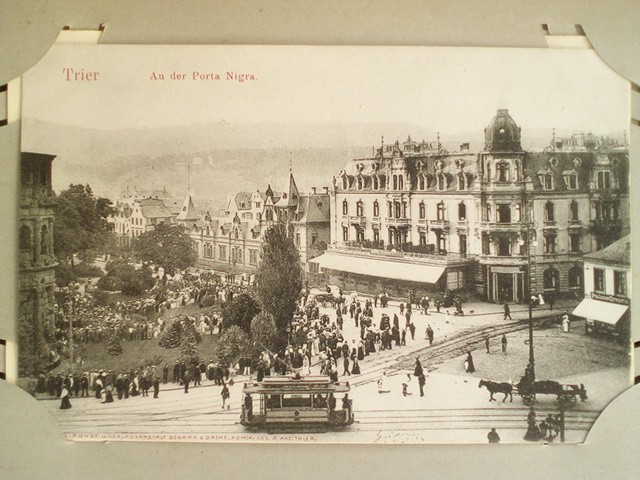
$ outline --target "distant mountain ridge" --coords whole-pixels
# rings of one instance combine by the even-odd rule
[[[96,194],[115,199],[127,186],[141,190],[165,188],[177,195],[185,194],[188,185],[196,195],[222,202],[227,196],[239,191],[264,190],[269,183],[276,189],[283,188],[291,164],[299,189],[309,191],[311,187],[329,186],[333,176],[338,174],[350,159],[371,156],[384,137],[385,144],[406,140],[409,134],[416,141],[435,141],[437,133],[416,125],[406,124],[307,124],[299,123],[231,124],[223,122],[159,128],[98,130],[68,125],[58,125],[27,117],[23,121],[22,150],[57,155],[53,168],[53,187],[57,191],[67,188],[70,183],[89,183]],[[484,139],[483,131],[439,135],[445,149],[456,150],[461,143],[469,142],[471,151],[481,150]],[[524,149],[540,149],[550,143],[551,129],[524,132],[523,141]],[[558,135],[572,133],[556,131]]]

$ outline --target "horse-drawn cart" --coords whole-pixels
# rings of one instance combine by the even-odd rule
[[[482,379],[479,384],[479,388],[485,386],[490,393],[489,401],[496,401],[492,396],[496,393],[500,393],[504,394],[503,402],[505,402],[507,397],[510,397],[510,401],[513,401],[513,394],[519,395],[526,406],[531,406],[535,404],[537,395],[556,395],[557,400],[562,408],[569,408],[576,404],[578,396],[583,401],[587,400],[587,395],[586,390],[583,384],[578,385],[572,384],[560,384],[559,382],[546,380],[529,382],[524,377],[519,383],[515,385],[508,382],[495,382]]]

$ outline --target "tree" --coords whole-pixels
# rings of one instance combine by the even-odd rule
[[[278,332],[274,318],[269,314],[265,312],[259,312],[251,321],[251,325],[250,329],[252,346],[253,346],[253,355],[255,359],[265,348],[273,352],[277,347]]]
[[[181,342],[182,334],[182,326],[180,318],[176,317],[170,321],[170,322],[163,330],[159,340],[159,345],[166,348],[174,348],[179,346]]]
[[[284,348],[298,298],[303,286],[303,275],[298,251],[284,224],[279,223],[270,227],[265,233],[260,266],[256,276],[258,298],[263,310],[274,318],[279,335],[276,344],[278,350]]]
[[[196,334],[195,328],[191,323],[183,328],[182,333],[182,337],[180,343],[180,353],[178,359],[180,362],[184,362],[186,365],[190,365],[199,363],[199,352],[197,347],[198,339]]]
[[[250,350],[250,346],[248,336],[241,328],[236,325],[233,325],[221,333],[217,346],[217,355],[220,360],[230,365],[235,363]]]
[[[252,320],[261,310],[257,301],[248,293],[243,293],[236,296],[230,301],[225,303],[222,309],[222,316],[225,328],[231,325],[236,325],[243,329],[246,333],[249,333]]]
[[[153,286],[154,282],[151,270],[145,266],[139,269],[132,265],[121,259],[117,259],[107,263],[105,268],[107,275],[99,279],[97,286],[101,289],[111,291],[121,290],[123,294],[135,296],[141,295],[145,290]]]
[[[134,239],[132,247],[135,255],[140,261],[152,263],[156,265],[162,266],[167,274],[172,275],[178,270],[182,270],[194,265],[197,258],[193,241],[182,226],[170,226],[163,224],[158,224],[154,230],[145,232],[141,235]]]
[[[114,212],[110,200],[103,198],[95,199],[90,185],[71,184],[68,189],[61,192],[57,198],[57,202],[55,210],[54,231],[54,252],[59,260],[69,259],[73,267],[74,263],[73,256],[82,252],[92,250],[96,251],[102,250],[104,246],[112,241],[113,233],[106,218]]]
[[[108,340],[107,349],[107,353],[113,356],[119,355],[123,353],[123,350],[120,337],[117,333],[113,333]]]

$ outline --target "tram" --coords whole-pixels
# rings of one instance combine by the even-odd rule
[[[350,389],[348,382],[332,383],[328,376],[300,376],[296,374],[290,376],[267,376],[260,382],[248,382],[244,384],[240,424],[258,430],[277,431],[282,430],[311,429],[322,431],[344,427],[353,423],[352,401],[348,396]]]

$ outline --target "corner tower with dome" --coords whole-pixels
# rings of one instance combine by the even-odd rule
[[[552,138],[547,148],[527,151],[523,148],[520,127],[505,109],[499,109],[484,130],[484,148],[471,152],[468,143],[461,143],[458,148],[447,150],[438,140],[417,142],[408,137],[404,143],[382,141],[371,157],[351,159],[333,179],[331,192],[331,244],[327,252],[313,260],[325,282],[340,285],[343,289],[371,293],[385,291],[391,296],[405,298],[410,290],[419,295],[431,292],[464,291],[466,296],[494,302],[526,302],[527,282],[530,277],[532,292],[553,295],[579,295],[583,289],[581,256],[612,242],[628,231],[628,148],[626,140],[580,134],[563,139]]]

